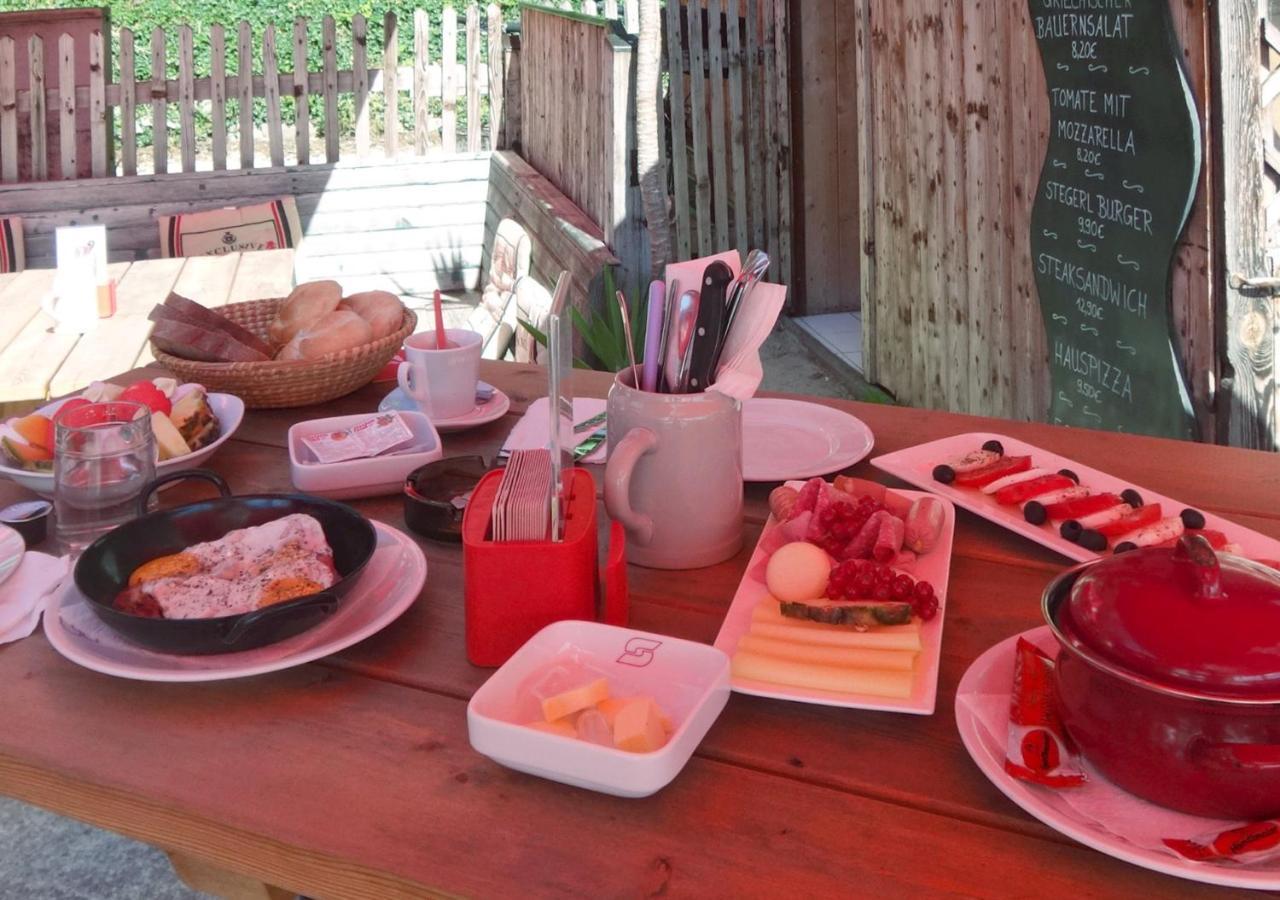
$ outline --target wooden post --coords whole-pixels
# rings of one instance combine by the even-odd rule
[[[108,161],[111,136],[109,132],[106,99],[105,44],[102,32],[95,30],[89,37],[89,116],[91,159],[91,173],[93,177],[105,177],[108,173]]]
[[[677,259],[684,260],[692,258],[688,172],[688,154],[686,112],[685,67],[682,37],[682,4],[677,0],[669,0],[666,6],[667,69],[669,78],[668,99],[670,110],[672,136],[671,147],[672,176],[674,184],[674,197]]]
[[[4,35],[0,40],[0,182],[16,182],[18,178],[17,110],[16,72],[16,55],[14,38]]]
[[[503,24],[501,10],[498,5],[490,3],[487,10],[488,26],[488,77],[490,150],[504,149],[507,144],[503,136],[505,132],[504,107],[504,61]]]
[[[367,24],[364,15],[357,13],[352,20],[353,58],[353,92],[356,111],[355,134],[357,156],[363,159],[369,155],[370,137],[369,85],[368,76],[367,47]]]
[[[76,100],[75,45],[73,35],[63,33],[59,39],[59,90],[61,174],[63,179],[74,179],[78,177],[78,168],[76,122],[77,105]],[[11,77],[10,84],[14,84]],[[12,40],[10,46],[12,52]]]
[[[340,154],[338,112],[338,82],[336,52],[336,25],[333,15],[326,15],[323,20],[323,79],[326,161],[331,163],[338,162]]]
[[[504,104],[503,111],[503,148],[520,152],[523,142],[523,109],[521,59],[521,39],[519,34],[504,35],[505,53],[503,87]]]
[[[226,160],[227,129],[226,124],[226,65],[225,30],[221,24],[213,24],[210,30],[211,73],[210,78],[213,170],[225,170],[227,165]],[[124,63],[122,58],[122,73],[124,70]]]
[[[240,169],[250,169],[254,168],[255,156],[253,118],[252,33],[249,21],[243,21],[239,23],[238,40],[238,80],[237,84]]]
[[[193,34],[190,25],[181,25],[179,31],[179,102],[180,124],[180,152],[182,171],[186,172],[195,171],[194,79]]]
[[[48,180],[46,93],[43,40],[40,36],[33,34],[28,40],[29,84],[31,104],[30,114],[31,154],[32,178],[36,181]],[[129,33],[129,58],[132,63],[132,35]],[[122,31],[122,60],[123,56],[123,35]],[[132,122],[132,116],[127,121]]]
[[[442,54],[441,59],[442,83],[442,142],[445,153],[452,154],[457,153],[457,18],[455,9],[447,4],[442,10]]]
[[[149,88],[152,113],[152,133],[153,171],[159,175],[168,171],[167,157],[168,143],[168,135],[166,109],[167,103],[167,66],[165,52],[165,35],[161,28],[155,27],[151,36],[151,74]]]
[[[384,17],[384,39],[382,68],[384,99],[384,153],[389,158],[394,158],[398,152],[398,103],[399,91],[397,82],[398,64],[398,24],[396,14],[388,11]]]
[[[478,153],[482,148],[482,134],[483,122],[480,99],[479,79],[480,71],[480,21],[478,5],[473,2],[467,6],[466,19],[467,121],[467,149],[469,153]]]
[[[262,63],[265,95],[267,110],[268,134],[270,161],[272,167],[280,167],[284,165],[283,128],[279,87],[279,73],[275,24],[268,24],[263,36],[263,50]]]
[[[1217,400],[1219,438],[1238,446],[1273,449],[1277,447],[1276,334],[1276,301],[1269,290],[1247,288],[1243,280],[1271,275],[1264,252],[1266,231],[1262,213],[1262,155],[1261,90],[1258,68],[1259,15],[1256,3],[1220,3],[1212,7],[1216,68],[1219,165],[1223,202],[1216,205],[1221,264],[1216,268],[1215,287],[1224,300],[1220,313],[1223,373]]]
[[[429,104],[428,81],[429,59],[429,24],[427,11],[423,9],[415,9],[414,16],[413,92],[412,98],[414,118],[414,153],[420,156],[427,155],[429,142]]]
[[[309,164],[310,122],[308,68],[308,32],[307,20],[302,17],[296,17],[294,24],[293,63],[294,69],[295,127],[296,154],[299,166]]]

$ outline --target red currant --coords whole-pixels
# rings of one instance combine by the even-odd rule
[[[939,605],[936,597],[931,594],[927,597],[916,597],[913,602],[913,612],[924,621],[930,620],[936,616],[938,611]]]
[[[932,585],[928,581],[921,580],[916,583],[913,590],[914,596],[919,599],[925,599],[935,597],[935,591]]]
[[[891,585],[891,591],[894,599],[907,599],[911,597],[914,585],[910,577],[904,574],[899,574],[893,577]]]
[[[877,583],[872,594],[876,600],[885,601],[892,599],[891,585],[887,583]]]

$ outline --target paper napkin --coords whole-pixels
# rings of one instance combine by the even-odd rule
[[[501,455],[506,457],[514,450],[546,449],[550,444],[550,418],[547,398],[543,397],[533,401],[524,415],[513,428],[502,448]],[[575,397],[573,401],[575,425],[606,411],[605,399]],[[602,464],[607,460],[607,443],[603,442],[579,463]],[[574,434],[575,444],[585,440],[596,430],[599,426]]]
[[[68,574],[70,568],[69,559],[28,550],[14,573],[0,585],[0,645],[27,637],[35,630],[49,599]]]

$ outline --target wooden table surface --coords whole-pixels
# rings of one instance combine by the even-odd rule
[[[506,770],[469,749],[465,702],[491,672],[468,665],[464,655],[461,552],[454,546],[419,541],[431,562],[427,584],[413,608],[382,633],[324,661],[253,679],[198,685],[159,685],[112,678],[81,669],[58,656],[40,634],[0,649],[0,791],[264,882],[313,896],[383,897],[438,892],[477,896],[580,894],[596,896],[1077,895],[1122,897],[1226,893],[1128,865],[1074,843],[1021,812],[981,775],[960,744],[952,710],[957,683],[971,662],[995,642],[1039,624],[1039,593],[1066,560],[961,511],[957,527],[936,714],[923,717],[838,709],[735,695],[679,778],[651,799],[620,800]],[[877,454],[963,431],[988,430],[1019,437],[1280,538],[1280,455],[883,406],[819,401],[852,412],[873,428]],[[714,639],[766,515],[767,484],[747,486],[746,548],[731,562],[689,573],[631,569],[632,626],[706,642]],[[211,461],[239,493],[289,489],[285,429],[299,419],[371,410],[389,386],[381,384],[317,409],[250,413],[240,431]],[[497,423],[445,438],[447,453],[494,452],[527,404],[546,392],[543,370],[486,362],[481,375],[513,396],[512,413]],[[358,502],[366,515],[403,528],[399,497]],[[579,371],[577,393],[604,395],[609,377]],[[4,483],[0,503],[19,498],[20,489]],[[512,572],[512,592],[537,572]],[[883,479],[864,461],[852,473]]]

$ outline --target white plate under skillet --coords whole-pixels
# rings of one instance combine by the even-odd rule
[[[496,421],[506,414],[510,408],[510,398],[503,391],[480,381],[481,386],[491,387],[493,393],[489,399],[478,402],[472,410],[459,416],[447,418],[434,418],[430,421],[439,433],[458,432]],[[396,387],[380,401],[378,411],[423,411],[416,402],[405,393],[400,387]]]
[[[778,482],[810,478],[843,470],[859,462],[869,454],[874,444],[873,434],[865,424],[855,417],[837,409],[809,402],[778,398],[753,398],[743,402],[743,452],[744,480],[750,482]]]
[[[1103,823],[1085,817],[1052,790],[1012,778],[1004,770],[1006,743],[1004,735],[994,735],[973,708],[975,703],[988,702],[999,696],[1007,710],[1017,640],[1022,637],[1053,655],[1057,649],[1049,627],[1042,626],[1001,641],[978,657],[964,674],[957,688],[955,708],[958,731],[967,751],[984,775],[1004,794],[1027,813],[1061,833],[1101,853],[1155,871],[1198,882],[1262,890],[1280,890],[1280,865],[1273,863],[1242,866],[1194,862],[1131,842],[1107,829]],[[1115,792],[1109,809],[1126,802],[1141,805],[1141,801],[1099,777],[1098,781]]]
[[[912,694],[904,699],[879,697],[865,694],[828,691],[781,685],[731,676],[731,689],[738,693],[838,707],[929,715],[935,711],[943,625],[947,604],[947,591],[955,523],[955,508],[944,500],[944,521],[937,543],[930,552],[920,557],[910,573],[913,578],[927,580],[934,586],[939,602],[938,615],[921,625],[920,635],[922,650],[917,660]],[[771,515],[767,522],[713,645],[732,658],[740,640],[750,629],[754,609],[768,593],[765,584],[754,575],[763,569],[767,555],[762,548],[771,545],[769,535],[779,525]],[[912,500],[928,495],[923,492],[899,490],[897,494]]]
[[[172,655],[152,651],[130,643],[100,622],[71,580],[44,613],[44,632],[55,649],[69,660],[97,672],[130,679],[163,682],[202,682],[246,677],[289,668],[336,653],[376,633],[398,618],[417,598],[426,580],[427,562],[421,550],[412,539],[393,528],[374,521],[377,537],[376,551],[367,568],[333,615],[299,635],[254,650],[216,655]]]
[[[937,440],[873,458],[872,465],[909,483],[951,500],[957,505],[1079,562],[1097,560],[1100,555],[1062,537],[1054,524],[1035,525],[1026,521],[1019,506],[1002,506],[994,498],[976,489],[942,484],[932,477],[933,468],[981,448],[986,441],[997,440],[1003,445],[1005,455],[1031,455],[1033,466],[1051,471],[1068,468],[1078,475],[1081,484],[1097,492],[1107,491],[1118,494],[1129,488],[1137,490],[1147,504],[1161,503],[1164,516],[1176,516],[1188,505],[1036,446],[1007,436],[988,433],[968,433]],[[1254,559],[1280,559],[1280,542],[1240,525],[1203,511],[1207,528],[1220,531],[1232,542],[1239,544],[1245,556]]]

